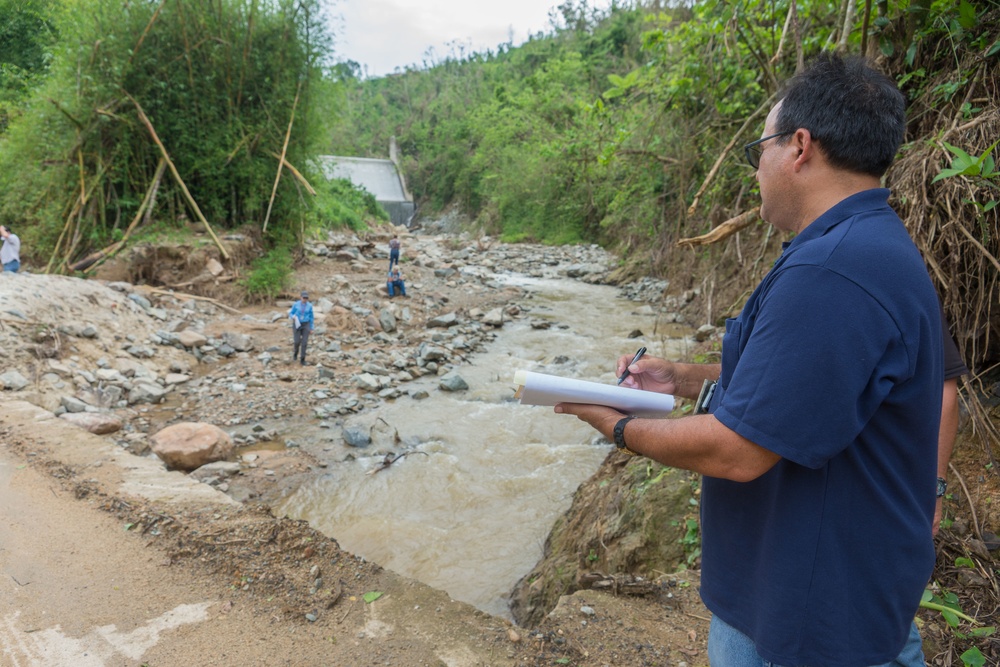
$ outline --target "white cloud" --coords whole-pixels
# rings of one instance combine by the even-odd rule
[[[549,11],[559,3],[555,0],[513,0],[355,0],[341,0],[335,5],[332,13],[339,16],[335,23],[338,36],[335,48],[338,60],[353,60],[366,67],[370,76],[381,76],[413,64],[421,65],[429,49],[433,49],[434,61],[441,60],[461,46],[467,52],[493,50],[500,44],[512,40],[516,46],[533,34],[550,30]],[[593,5],[606,6],[610,1],[600,0]]]

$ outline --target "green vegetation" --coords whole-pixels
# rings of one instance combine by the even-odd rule
[[[110,3],[99,0],[0,0],[0,25],[5,30],[0,55],[0,114],[8,124],[0,138],[0,219],[16,225],[36,264],[61,271],[89,254],[126,238],[137,225],[160,221],[170,225],[203,217],[211,232],[249,225],[264,229],[266,244],[300,242],[313,228],[341,224],[361,228],[371,204],[340,186],[328,187],[311,161],[328,132],[325,119],[337,93],[324,74],[333,41],[324,23],[321,0],[182,0],[154,3]]]
[[[706,322],[732,313],[767,270],[781,240],[752,211],[758,202],[753,171],[743,163],[741,146],[757,137],[781,83],[823,49],[870,56],[898,80],[909,101],[907,142],[886,179],[896,206],[927,261],[964,357],[972,368],[990,369],[1000,360],[999,278],[1000,239],[993,151],[1000,128],[1000,95],[993,83],[1000,75],[1000,7],[985,0],[894,0],[870,3],[773,0],[702,0],[684,3],[634,2],[596,11],[580,0],[561,3],[552,31],[515,48],[507,43],[490,52],[448,58],[427,68],[364,81],[350,64],[335,70],[346,112],[333,119],[332,153],[379,156],[393,135],[398,140],[408,181],[425,214],[455,206],[474,220],[479,232],[515,241],[600,243],[629,258],[619,275],[653,274],[670,278],[675,286],[694,288],[698,279],[719,292]],[[689,251],[677,246],[736,218],[746,223],[735,239]]]
[[[278,245],[263,256],[252,261],[250,274],[244,279],[243,283],[249,298],[263,301],[272,300],[290,285],[293,268],[291,253],[286,245]]]

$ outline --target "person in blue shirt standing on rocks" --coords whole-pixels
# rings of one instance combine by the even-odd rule
[[[673,419],[632,418],[606,406],[563,403],[554,408],[590,423],[623,452],[701,473],[702,599],[713,614],[708,639],[709,664],[720,667],[925,667],[915,615],[936,561],[932,530],[936,502],[937,451],[944,373],[939,300],[921,255],[889,201],[881,182],[906,133],[905,98],[894,82],[862,59],[825,55],[793,79],[766,118],[761,138],[746,145],[744,152],[760,186],[761,218],[792,238],[736,318],[727,319],[720,364],[677,363],[648,356],[632,364],[631,354],[618,358],[617,374],[629,373],[623,385],[696,399],[695,414]]]
[[[314,312],[313,307],[309,300],[309,293],[303,290],[299,301],[294,302],[289,312],[293,327],[293,342],[294,346],[292,360],[300,359],[300,365],[306,366],[306,355],[308,340],[314,324]]]

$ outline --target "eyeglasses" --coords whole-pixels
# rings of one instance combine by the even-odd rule
[[[754,169],[758,169],[760,160],[763,150],[760,144],[773,138],[794,134],[794,130],[769,135],[749,143],[744,146],[744,152],[747,163]]]

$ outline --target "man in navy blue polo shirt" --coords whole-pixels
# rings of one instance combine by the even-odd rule
[[[868,667],[878,665],[924,666],[914,615],[933,567],[932,519],[935,511],[936,453],[943,384],[942,337],[938,300],[921,257],[879,183],[904,137],[906,102],[894,83],[863,60],[824,56],[792,80],[766,119],[762,137],[744,150],[760,185],[762,219],[794,236],[738,316],[727,322],[720,365],[680,364],[646,356],[630,366],[631,356],[618,359],[618,372],[631,371],[623,385],[699,399],[706,413],[675,419],[633,419],[601,405],[559,404],[555,411],[574,414],[599,430],[623,451],[702,473],[703,599],[713,615],[708,643],[712,667]],[[717,382],[709,398],[699,397],[705,381]]]

